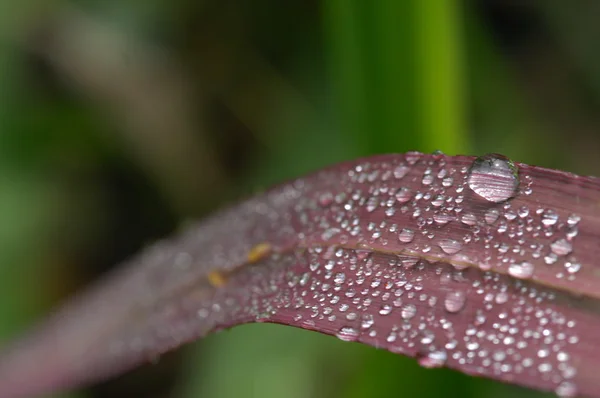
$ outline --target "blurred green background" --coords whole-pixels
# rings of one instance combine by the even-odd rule
[[[600,174],[600,25],[597,21],[600,5],[597,1],[321,0],[82,0],[76,1],[0,0],[0,342],[13,337],[62,300],[143,247],[236,198],[334,162],[375,153],[440,150],[448,154],[498,152],[520,161],[587,174]],[[521,397],[550,396],[486,380],[470,378],[448,370],[423,370],[411,359],[293,328],[262,324],[242,326],[200,341],[120,378],[64,397],[264,397]]]

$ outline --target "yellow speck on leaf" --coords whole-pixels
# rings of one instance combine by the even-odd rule
[[[227,281],[226,277],[223,273],[216,271],[210,271],[208,275],[208,280],[211,285],[215,287],[221,287],[225,285]]]
[[[272,248],[270,244],[266,242],[264,242],[256,245],[250,250],[247,256],[247,261],[250,263],[254,263],[259,261],[264,258],[270,253]]]

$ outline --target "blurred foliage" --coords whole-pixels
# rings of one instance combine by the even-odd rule
[[[385,152],[440,150],[450,154],[500,152],[518,161],[598,175],[600,142],[600,59],[595,45],[600,39],[600,27],[595,20],[600,2],[413,0],[190,1],[77,0],[30,1],[1,3],[0,12],[0,209],[0,339],[11,338],[61,300],[152,241],[234,199],[286,179],[341,160]],[[243,326],[215,335],[118,379],[67,396],[94,397],[386,397],[392,394],[414,397],[539,397],[545,395],[445,370],[424,370],[414,360],[313,333],[274,325]]]

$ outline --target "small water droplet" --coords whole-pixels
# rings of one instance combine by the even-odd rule
[[[378,207],[379,203],[379,201],[377,197],[370,197],[367,202],[366,208],[368,212],[372,212]]]
[[[462,291],[451,291],[453,292],[448,292],[445,298],[444,302],[444,306],[447,311],[451,313],[456,313],[460,311],[464,308],[466,301],[466,294]]]
[[[567,272],[573,274],[578,272],[581,268],[581,264],[576,262],[566,262],[564,265],[564,266],[567,270]]]
[[[516,194],[519,184],[519,180],[517,168],[514,163],[504,156],[493,154],[489,154],[477,158],[473,163],[469,170],[468,183],[469,187],[479,196],[488,201],[496,203],[502,202],[508,200]]]
[[[393,308],[389,305],[385,304],[386,305],[383,305],[379,311],[379,314],[382,315],[387,315],[391,313],[392,309]]]
[[[400,187],[397,191],[395,195],[397,201],[402,204],[407,202],[410,201],[412,197],[412,193],[410,189],[405,187]]]
[[[555,241],[550,245],[550,246],[553,253],[559,256],[562,256],[567,255],[572,252],[572,244],[565,239],[559,239]]]
[[[552,226],[556,224],[558,220],[559,217],[557,213],[551,210],[548,210],[543,213],[542,218],[542,224],[548,227],[548,226]]]
[[[455,254],[460,251],[462,247],[462,243],[456,240],[450,239],[442,239],[438,244],[443,251],[447,254],[452,255],[450,254]]]
[[[534,268],[533,264],[526,262],[520,263],[514,263],[510,265],[508,271],[509,275],[519,279],[526,279],[530,278],[533,274]]]
[[[318,200],[320,206],[324,207],[328,207],[329,206],[333,203],[334,199],[334,197],[332,193],[328,192],[321,194]]]
[[[461,218],[461,222],[466,225],[472,226],[476,224],[477,223],[477,219],[475,215],[472,213],[464,213]]]
[[[414,238],[414,231],[410,229],[405,228],[403,229],[402,229],[398,236],[399,241],[405,243],[410,243]]]
[[[418,358],[418,364],[426,368],[436,368],[441,367],[445,364],[447,359],[447,355],[445,351],[441,350],[437,351],[429,352],[425,355]]]
[[[394,170],[394,176],[395,178],[400,179],[404,177],[410,170],[410,169],[406,164],[402,163],[401,164],[397,166]]]
[[[401,315],[402,319],[407,320],[409,320],[413,318],[416,314],[416,308],[413,304],[408,304],[403,307],[401,311]]]
[[[558,385],[555,390],[555,393],[561,398],[572,398],[576,397],[578,393],[576,385],[572,382],[568,381],[564,381]]]
[[[337,273],[335,276],[334,281],[336,284],[340,284],[344,283],[345,279],[345,274],[343,273]]]
[[[581,219],[580,215],[572,214],[570,215],[569,216],[567,222],[569,226],[574,226],[578,224]]]
[[[492,224],[497,221],[497,220],[499,217],[499,213],[497,209],[489,209],[485,214],[485,216],[484,217],[487,224]]]
[[[342,327],[335,336],[344,341],[350,342],[358,340],[359,332],[357,329],[350,327]]]

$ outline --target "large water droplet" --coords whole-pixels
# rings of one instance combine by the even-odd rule
[[[444,303],[445,308],[448,312],[452,313],[456,313],[460,311],[464,308],[466,301],[466,294],[461,291],[454,291],[448,293],[445,298]]]
[[[502,202],[509,199],[514,196],[519,185],[519,180],[517,168],[512,161],[501,155],[493,154],[489,154],[477,158],[473,163],[469,171],[468,182],[469,187],[479,196],[488,201],[496,203]]]
[[[516,263],[510,265],[508,271],[509,275],[519,279],[526,279],[530,278],[533,274],[534,268],[533,264],[526,262]]]

